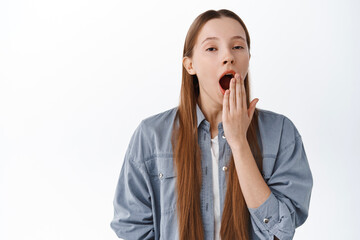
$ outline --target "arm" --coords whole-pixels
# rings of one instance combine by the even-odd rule
[[[276,159],[265,159],[268,161],[274,161],[274,166],[272,174],[270,176],[266,176],[268,186],[269,186],[272,192],[272,196],[268,199],[267,203],[255,209],[249,209],[251,215],[258,216],[258,221],[267,217],[270,221],[267,223],[256,221],[257,225],[267,226],[268,229],[272,228],[274,234],[280,239],[291,239],[295,231],[295,229],[304,223],[308,216],[309,205],[313,183],[312,175],[310,169],[300,134],[294,140],[279,150]]]
[[[243,80],[237,73],[235,76],[236,80],[232,79],[230,85],[230,91],[226,90],[223,101],[223,122],[226,139],[232,150],[241,189],[248,207],[254,228],[260,229],[260,233],[265,240],[269,236],[275,236],[281,240],[288,239],[292,239],[296,228],[302,224],[307,218],[313,181],[305,152],[300,135],[294,125],[285,117],[284,122],[279,150],[275,159],[267,158],[264,157],[263,161],[274,161],[273,170],[271,176],[267,173],[264,180],[261,176],[246,139],[246,133],[254,112],[257,100],[252,101],[248,109],[246,103],[246,94]]]
[[[142,125],[139,125],[132,137],[126,152],[116,189],[114,200],[114,217],[111,223],[111,227],[115,232],[119,238],[128,239],[154,239],[154,228],[152,202],[151,203],[152,190],[148,173],[143,160],[143,151],[146,147],[147,142],[142,136],[144,135]]]
[[[250,214],[258,228],[269,232],[280,239],[292,239],[295,232],[295,228],[304,223],[308,215],[310,198],[313,182],[312,177],[300,134],[295,140],[280,150],[276,159],[265,159],[275,161],[273,173],[267,180],[267,185],[270,190],[270,195],[264,201],[264,197],[268,192],[268,188],[263,186],[265,182],[263,178],[259,178],[260,173],[256,167],[255,160],[248,155],[250,150],[245,147],[242,154],[238,153],[233,157],[237,163],[236,167],[241,188],[245,199],[248,204]]]
[[[115,232],[119,238],[128,239],[154,239],[154,234],[153,219],[150,196],[149,192],[147,188],[148,182],[146,178],[147,174],[144,166],[140,166],[136,163],[132,161],[130,156],[127,156],[124,161],[117,186],[113,203],[114,205],[114,217],[111,223],[111,227]]]
[[[236,170],[242,192],[247,205],[250,208],[256,208],[263,204],[269,197],[271,193],[270,189],[264,180],[258,168],[255,160],[253,156],[249,145],[246,139],[243,140],[239,147],[234,149],[232,152],[233,154]]]

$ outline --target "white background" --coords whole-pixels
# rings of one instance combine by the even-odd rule
[[[188,28],[197,15],[209,9],[227,8],[238,14],[247,25],[251,38],[251,51],[250,70],[252,91],[251,98],[259,97],[258,107],[283,114],[293,121],[301,134],[314,179],[314,183],[308,220],[296,230],[295,239],[356,239],[360,213],[358,202],[360,194],[359,182],[360,102],[360,5],[359,1],[192,1],[89,1],[85,0],[41,1],[2,0],[0,4],[0,239],[9,240],[118,239],[109,226],[113,216],[112,202],[125,151],[133,132],[142,119],[177,106],[180,92],[183,45]]]

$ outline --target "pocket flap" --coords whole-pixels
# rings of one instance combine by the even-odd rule
[[[176,175],[173,162],[173,158],[171,157],[155,157],[145,162],[147,168],[150,175],[152,176],[156,176],[160,177],[165,178],[175,177]]]

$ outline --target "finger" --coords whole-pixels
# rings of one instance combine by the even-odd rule
[[[241,82],[240,76],[239,74],[235,74],[236,82],[236,107],[237,109],[241,109],[242,105],[242,100],[241,95],[242,97],[241,91],[242,91],[241,87],[241,83],[240,80]]]
[[[235,88],[235,78],[232,78],[231,80],[230,87],[230,91],[229,108],[231,114],[236,108],[236,98],[235,93],[236,95]]]
[[[245,79],[242,77],[241,81],[242,83],[241,82],[242,100],[242,105],[244,109],[247,109],[247,98],[246,100],[247,95],[246,97],[245,82],[244,84]]]
[[[223,101],[223,115],[227,116],[229,112],[229,90],[226,90],[224,94]]]
[[[255,99],[250,103],[250,107],[249,112],[250,110],[249,118],[250,116],[250,121],[252,121],[253,116],[256,106],[257,102],[258,104],[259,99],[257,99],[259,98]]]

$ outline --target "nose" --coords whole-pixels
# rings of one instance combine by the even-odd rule
[[[223,63],[224,65],[230,62],[232,65],[234,62],[234,56],[228,51],[227,51],[224,58]]]

